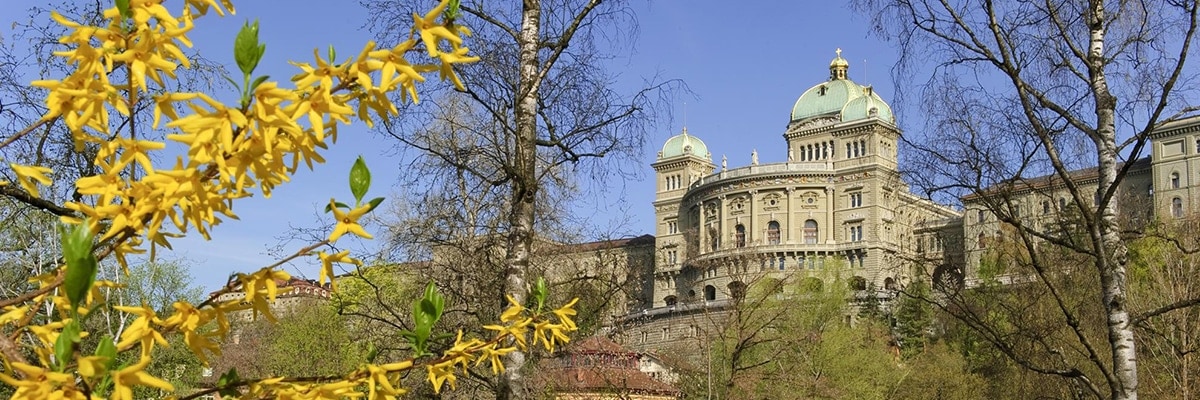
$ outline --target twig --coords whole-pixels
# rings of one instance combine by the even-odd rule
[[[1,143],[0,144],[0,150],[7,146],[14,142],[20,138],[36,129],[41,126],[52,122],[57,120],[59,118],[57,117],[50,119],[40,119],[36,122],[10,137]]]

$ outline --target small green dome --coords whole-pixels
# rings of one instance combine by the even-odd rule
[[[706,159],[709,159],[709,152],[705,144],[697,137],[688,134],[685,127],[681,133],[670,138],[666,141],[659,155],[660,159],[669,158],[684,155],[691,155]]]
[[[848,102],[841,111],[841,118],[842,122],[869,118],[874,117],[890,122],[894,122],[894,118],[891,108],[869,87],[865,87],[863,95]]]

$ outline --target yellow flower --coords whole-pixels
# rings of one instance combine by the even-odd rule
[[[7,311],[0,315],[0,325],[9,324],[7,323],[19,321],[24,318],[29,308],[28,306],[17,307],[13,306],[9,306]]]
[[[46,167],[38,166],[29,166],[14,164],[9,165],[17,175],[18,181],[27,192],[35,197],[39,196],[38,191],[34,183],[36,181],[44,186],[48,186],[52,184],[52,180],[46,175],[52,173],[52,170]]]
[[[482,363],[485,359],[489,361],[493,374],[498,375],[506,370],[500,358],[500,357],[517,350],[516,347],[506,347],[498,348],[497,344],[494,343],[480,349],[482,355],[476,359],[475,365],[477,366]]]
[[[370,204],[365,204],[348,212],[344,212],[336,206],[335,200],[331,198],[330,202],[330,206],[336,220],[336,225],[329,237],[330,243],[334,242],[343,235],[347,233],[352,233],[360,237],[367,239],[373,238],[373,236],[366,232],[361,225],[357,222],[370,208]]]
[[[16,389],[11,398],[16,399],[45,399],[57,397],[62,398],[78,398],[82,396],[73,396],[69,397],[63,396],[58,390],[74,392],[73,386],[74,378],[71,374],[50,371],[41,367],[26,364],[14,361],[11,366],[14,371],[18,371],[24,375],[24,379],[17,379],[9,375],[10,371],[0,374],[0,381]]]
[[[412,29],[419,32],[430,57],[436,57],[440,54],[437,45],[437,40],[440,38],[448,41],[453,44],[459,44],[463,41],[460,37],[437,21],[438,17],[449,3],[449,0],[443,0],[433,9],[424,16],[415,13],[413,14],[414,24]]]
[[[357,265],[362,265],[359,260],[349,257],[349,250],[344,250],[332,255],[319,251],[318,256],[321,261],[322,265],[319,276],[318,284],[324,284],[325,280],[328,278],[332,286],[336,289],[336,281],[334,280],[335,274],[333,268],[333,263],[349,263]]]
[[[507,335],[513,338],[519,348],[523,349],[527,348],[527,341],[526,334],[528,331],[529,324],[532,323],[532,319],[526,319],[507,326],[495,325],[486,325],[482,327],[485,329],[497,331],[497,337]]]
[[[380,366],[372,365],[366,366],[368,373],[367,383],[368,389],[368,399],[376,399],[379,394],[386,398],[393,398],[404,394],[408,391],[402,388],[397,388],[392,385],[391,380],[387,375],[388,370]]]
[[[505,323],[514,321],[519,318],[521,313],[525,310],[523,306],[516,301],[511,295],[506,295],[507,299],[511,305],[502,313],[500,317],[500,321]]]
[[[207,324],[211,319],[211,313],[203,313],[187,302],[176,302],[172,305],[176,313],[163,321],[163,329],[177,329],[183,333],[185,342],[202,363],[207,364],[208,360],[205,351],[220,355],[220,348],[218,344],[208,339],[210,335],[197,332],[200,327]]]
[[[473,348],[484,343],[474,338],[464,341],[463,338],[463,331],[459,329],[454,346],[443,353],[444,356],[449,358],[448,362],[452,364],[461,364],[465,372],[468,367],[469,362],[473,359]]]
[[[453,390],[455,387],[456,377],[454,373],[454,367],[455,363],[454,359],[449,361],[427,366],[429,380],[433,386],[435,393],[439,393],[444,383],[448,383]]]
[[[132,388],[136,386],[142,386],[155,388],[170,392],[174,391],[174,387],[169,383],[163,380],[150,375],[143,370],[148,366],[151,360],[149,357],[142,357],[138,363],[129,366],[113,373],[113,378],[114,388],[111,399],[115,400],[134,399]]]
[[[150,324],[161,325],[163,321],[158,318],[153,310],[148,306],[144,305],[140,307],[115,306],[114,308],[120,311],[139,316],[121,334],[120,340],[117,344],[118,350],[123,350],[135,344],[140,342],[142,346],[141,353],[144,357],[150,354],[155,344],[166,347],[168,343],[161,333],[154,329]]]
[[[553,311],[553,313],[558,319],[561,324],[569,331],[573,331],[577,330],[577,326],[571,317],[578,313],[572,307],[578,302],[579,298],[574,298],[567,304]]]
[[[91,378],[106,373],[106,364],[110,358],[102,356],[87,356],[78,359],[78,366],[77,370],[82,377],[87,378]]]

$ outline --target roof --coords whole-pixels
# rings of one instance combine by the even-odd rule
[[[537,376],[556,392],[579,393],[607,393],[616,392],[671,396],[678,396],[681,392],[672,386],[657,380],[637,368],[637,360],[641,354],[626,349],[606,337],[594,336],[589,338],[570,344],[549,363],[551,366]],[[586,360],[598,361],[592,364]]]
[[[1057,174],[1051,174],[1030,178],[1013,178],[1003,183],[986,188],[980,192],[975,192],[962,196],[961,199],[965,202],[977,199],[986,193],[994,193],[998,194],[1003,192],[1022,193],[1035,190],[1054,188],[1063,185],[1063,178]],[[1069,171],[1067,174],[1073,182],[1082,184],[1091,183],[1099,178],[1098,167],[1088,167]],[[1128,171],[1132,173],[1151,168],[1151,157],[1144,157],[1135,161]],[[1123,168],[1126,163],[1119,163],[1117,168]]]
[[[818,84],[805,91],[794,104],[791,114],[791,121],[797,121],[815,117],[839,115],[842,122],[852,121],[874,117],[890,122],[894,122],[894,116],[890,107],[870,86],[863,86],[847,78],[846,75],[849,65],[845,59],[841,57],[839,48],[838,56],[830,63],[831,74],[830,80]]]
[[[648,234],[635,237],[597,241],[573,244],[565,244],[562,248],[567,251],[571,252],[603,250],[630,246],[651,245],[655,244],[655,236]]]
[[[681,133],[670,138],[666,141],[659,155],[659,159],[663,159],[675,157],[683,155],[690,155],[706,159],[710,159],[710,154],[705,143],[695,136],[689,135],[685,126]]]

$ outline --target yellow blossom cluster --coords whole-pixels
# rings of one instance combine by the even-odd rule
[[[73,323],[70,318],[26,328],[44,345],[38,348],[40,366],[5,360],[6,371],[0,373],[0,381],[17,389],[13,399],[39,399],[52,398],[75,399],[97,398],[97,394],[88,392],[103,382],[112,382],[111,399],[132,399],[132,388],[138,386],[151,387],[169,392],[175,391],[171,384],[144,371],[152,359],[156,347],[168,346],[164,334],[180,334],[193,353],[207,364],[207,353],[220,354],[218,343],[230,330],[226,313],[252,307],[239,300],[230,300],[210,307],[196,308],[184,302],[175,302],[175,313],[166,319],[160,319],[152,308],[116,306],[116,310],[136,316],[115,343],[116,352],[137,351],[138,361],[120,368],[112,368],[105,357],[77,355],[75,372],[53,368],[54,346],[64,328]],[[454,387],[458,372],[488,362],[494,374],[499,374],[505,370],[501,357],[518,349],[527,350],[528,342],[541,343],[550,352],[557,344],[569,342],[567,334],[577,329],[574,320],[576,299],[548,313],[540,313],[522,306],[509,296],[510,307],[502,313],[499,325],[489,325],[484,328],[498,332],[491,340],[465,339],[460,330],[453,345],[438,357],[430,360],[410,359],[392,363],[363,365],[343,376],[313,377],[298,379],[279,377],[233,382],[194,395],[239,388],[243,398],[326,399],[365,397],[372,399],[393,399],[408,392],[399,381],[407,371],[423,364],[436,393],[446,385]],[[30,307],[7,307],[0,316],[0,326],[24,319]],[[246,287],[246,296],[273,302],[278,289],[273,285],[266,287]],[[268,282],[288,278],[285,273],[265,269],[255,274],[270,274]],[[86,310],[92,306],[89,302],[81,307],[86,317]],[[243,276],[242,282],[256,282]],[[46,276],[37,278],[49,282]]]
[[[71,74],[59,80],[35,81],[34,85],[48,90],[44,120],[62,119],[71,131],[78,149],[90,144],[100,147],[95,162],[101,173],[79,179],[75,187],[90,201],[68,202],[65,207],[88,219],[103,240],[122,236],[126,242],[115,249],[115,257],[124,264],[125,255],[142,252],[142,240],[149,239],[151,246],[169,246],[169,240],[194,228],[207,239],[211,227],[226,218],[235,218],[232,200],[250,196],[256,190],[269,197],[274,187],[289,180],[301,164],[310,167],[325,160],[318,152],[337,140],[338,125],[394,116],[398,110],[386,94],[397,91],[416,101],[415,83],[425,80],[422,74],[437,71],[460,86],[451,66],[477,60],[466,55],[460,35],[470,33],[463,27],[438,22],[446,1],[424,16],[418,16],[420,39],[412,38],[390,48],[379,48],[371,41],[356,55],[345,60],[325,59],[315,52],[315,63],[294,63],[302,72],[292,77],[293,89],[271,81],[258,81],[247,89],[244,104],[228,105],[205,94],[152,91],[147,79],[161,87],[164,79],[175,77],[175,68],[190,65],[180,48],[192,45],[187,36],[197,19],[212,8],[223,15],[225,10],[213,0],[188,0],[178,16],[173,15],[157,0],[129,2],[131,18],[124,18],[116,7],[104,12],[110,23],[105,27],[84,26],[54,12],[53,18],[71,31],[60,41],[72,49],[54,53],[76,68]],[[166,142],[137,138],[136,128],[114,133],[110,123],[110,112],[126,115],[144,101],[153,101],[153,128],[168,128]],[[50,171],[42,167],[11,165],[24,189],[37,196],[36,183],[51,184]],[[356,222],[366,209],[359,207],[347,212],[337,211],[338,224],[329,241],[348,233],[370,237]],[[153,165],[151,153],[170,154],[169,142],[180,144],[187,150],[165,165]],[[434,63],[414,64],[405,57],[422,44]],[[124,82],[109,81],[116,71],[124,71]],[[174,232],[163,228],[168,221]]]
[[[323,162],[321,150],[336,142],[339,125],[390,118],[398,112],[388,94],[399,93],[404,100],[417,101],[415,84],[434,72],[461,87],[453,65],[475,61],[462,41],[468,29],[440,19],[457,1],[444,0],[426,15],[415,15],[412,37],[388,49],[369,42],[354,56],[341,60],[316,54],[313,63],[292,63],[302,71],[291,78],[291,87],[250,76],[263,48],[257,44],[257,27],[252,28],[254,60],[246,69],[242,49],[236,49],[245,77],[240,104],[225,104],[204,93],[173,92],[166,89],[179,68],[191,66],[182,48],[193,45],[188,37],[198,19],[212,12],[223,16],[235,12],[229,0],[185,0],[174,14],[159,0],[115,0],[116,6],[104,11],[104,26],[88,26],[52,12],[52,18],[68,30],[60,40],[67,50],[53,53],[74,69],[63,79],[36,81],[33,85],[47,90],[47,112],[38,124],[60,121],[70,130],[76,150],[94,149],[97,174],[78,179],[74,186],[80,198],[62,206],[77,215],[63,217],[64,223],[87,227],[84,248],[63,259],[58,270],[32,278],[39,289],[0,302],[0,382],[13,388],[17,399],[132,399],[136,386],[174,392],[171,384],[145,371],[169,335],[177,335],[202,362],[221,352],[219,344],[231,332],[227,313],[249,309],[273,321],[269,305],[284,291],[278,285],[292,277],[274,268],[295,257],[316,256],[321,262],[320,281],[333,280],[333,263],[361,264],[346,251],[330,254],[317,250],[347,234],[372,238],[357,220],[377,206],[380,199],[361,202],[370,173],[360,186],[351,185],[357,201],[351,206],[329,201],[336,224],[328,238],[257,272],[241,274],[199,306],[178,301],[164,318],[149,306],[111,306],[134,319],[115,337],[95,338],[82,323],[106,300],[100,289],[120,290],[119,284],[94,280],[96,260],[112,256],[124,267],[126,256],[153,250],[194,229],[205,237],[224,218],[234,218],[233,201],[259,192],[266,197],[301,167]],[[458,338],[440,357],[418,353],[411,359],[393,363],[364,365],[346,375],[334,377],[238,379],[222,382],[209,391],[178,395],[188,399],[219,392],[250,398],[393,398],[406,392],[398,381],[405,372],[424,365],[435,390],[454,385],[456,370],[488,361],[495,374],[505,369],[499,358],[534,341],[552,350],[575,330],[573,303],[547,313],[526,309],[513,301],[490,340]],[[38,185],[53,186],[54,170],[40,166],[9,164],[21,187],[32,197],[40,196]],[[147,107],[154,109],[150,128],[168,131],[162,141],[132,120],[131,111]],[[32,361],[11,346],[15,337],[28,337]],[[116,354],[131,354],[136,361],[117,365]],[[409,62],[412,53],[429,57],[426,63]],[[222,301],[223,294],[237,291],[242,296]]]

